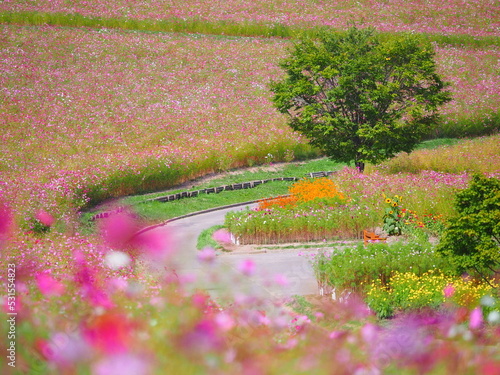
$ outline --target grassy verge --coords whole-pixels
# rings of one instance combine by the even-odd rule
[[[321,158],[302,163],[293,163],[279,164],[271,170],[261,168],[228,172],[207,182],[201,182],[193,181],[192,189],[187,188],[177,189],[145,195],[139,195],[126,197],[117,201],[117,205],[128,206],[133,206],[136,213],[146,222],[152,223],[166,220],[193,212],[231,204],[260,199],[287,193],[291,182],[283,181],[276,181],[260,185],[254,188],[223,192],[215,194],[202,194],[197,197],[189,198],[168,202],[161,202],[149,200],[162,196],[188,190],[194,190],[256,180],[284,177],[301,177],[311,172],[324,171],[331,171],[340,169],[343,165],[332,161],[326,158]],[[89,221],[97,212],[84,212],[81,217],[83,228],[92,228],[93,224]]]
[[[201,250],[207,247],[210,247],[214,249],[219,249],[223,248],[213,239],[213,234],[218,230],[223,228],[225,226],[221,225],[215,225],[203,231],[202,232],[198,238],[197,245],[197,249]]]
[[[250,22],[240,23],[229,21],[214,21],[171,19],[154,20],[150,19],[141,20],[124,18],[87,17],[77,14],[32,12],[1,12],[0,17],[0,23],[37,26],[44,25],[74,27],[103,28],[155,32],[170,32],[193,33],[232,36],[293,38],[302,35],[315,36],[326,27],[314,27],[310,28],[292,27],[277,23],[272,24],[259,22]],[[495,36],[485,36],[479,37],[462,34],[452,35],[444,35],[421,33],[422,37],[430,41],[443,45],[469,46],[480,48],[488,46],[500,46],[500,38]],[[387,33],[381,33],[384,38],[389,38],[398,33]]]
[[[214,178],[209,181],[194,180],[185,187],[144,195],[136,195],[125,197],[117,201],[117,205],[128,206],[133,206],[138,215],[146,222],[151,223],[159,222],[193,212],[236,203],[255,200],[288,193],[288,188],[292,182],[282,181],[276,181],[260,185],[255,188],[231,191],[226,191],[216,194],[203,194],[197,197],[168,202],[150,201],[155,198],[188,190],[196,190],[213,187],[256,180],[269,179],[279,177],[302,177],[312,172],[340,170],[345,164],[336,163],[325,157],[304,162],[296,162],[276,164],[270,169],[270,165],[248,169],[239,169],[220,174],[220,177]],[[423,149],[433,149],[461,142],[457,139],[442,139],[423,141],[418,148]],[[98,211],[82,213],[81,219],[82,227],[92,231],[93,224],[90,220]]]

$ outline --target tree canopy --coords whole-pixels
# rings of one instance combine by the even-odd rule
[[[436,72],[432,45],[415,36],[410,34],[383,40],[372,30],[352,27],[343,34],[324,31],[317,39],[302,38],[289,50],[290,55],[282,60],[279,65],[286,73],[282,80],[271,83],[271,90],[274,94],[273,101],[279,111],[289,115],[289,125],[295,130],[305,135],[313,145],[319,148],[328,156],[337,161],[349,163],[353,161],[362,172],[366,162],[378,163],[402,151],[410,152],[432,128],[438,117],[437,108],[451,99],[450,93],[444,89],[448,86]]]

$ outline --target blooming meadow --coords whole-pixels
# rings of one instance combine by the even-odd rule
[[[402,232],[415,243],[393,247],[342,248],[336,253],[315,256],[330,276],[323,282],[336,287],[355,284],[365,295],[323,300],[303,314],[289,308],[293,301],[265,299],[238,286],[254,282],[259,270],[250,257],[231,270],[220,266],[214,249],[204,247],[194,259],[220,294],[216,298],[196,274],[177,272],[183,251],[170,232],[146,231],[134,211],[125,209],[96,224],[94,232],[84,234],[79,222],[80,211],[111,198],[164,189],[207,173],[283,160],[295,160],[319,155],[299,135],[292,132],[271,104],[268,83],[282,75],[276,64],[290,44],[289,40],[43,26],[0,25],[0,208],[1,310],[9,317],[0,323],[0,372],[8,374],[90,374],[94,375],[205,374],[322,374],[439,373],[446,372],[488,374],[500,373],[500,359],[496,344],[500,338],[498,301],[491,288],[497,280],[471,284],[465,279],[440,275],[447,267],[435,257],[427,237]],[[363,175],[351,168],[342,169],[329,179],[296,186],[295,198],[263,202],[247,225],[249,241],[274,242],[359,237],[362,230],[382,225],[385,196],[400,196],[412,219],[407,228],[433,235],[432,222],[455,215],[450,197],[468,184],[472,170],[498,177],[498,135],[447,151],[406,156],[415,174],[396,173],[384,164]],[[408,31],[498,38],[498,10],[489,1],[434,1],[284,2],[170,2],[100,1],[13,1],[0,2],[0,12],[40,12],[134,20],[165,20],[266,24],[308,27],[324,26],[343,28],[350,18],[385,32]],[[440,46],[436,46],[438,69],[451,84],[454,100],[446,106],[436,135],[462,136],[492,133],[498,127],[499,47]],[[286,289],[288,282],[282,275],[273,275],[265,282]],[[230,236],[223,230],[213,233],[216,241],[227,242]],[[342,259],[343,269],[331,267],[330,259]],[[423,286],[408,293],[407,283]],[[374,281],[383,274],[383,285]],[[432,163],[414,162],[415,157]]]
[[[56,1],[42,0],[34,2],[16,0],[0,3],[0,11],[19,12],[40,12],[78,14],[88,17],[95,17],[162,20],[176,19],[186,21],[216,21],[242,23],[278,24],[305,28],[319,26],[342,28],[346,27],[349,21],[359,22],[385,32],[413,31],[444,35],[463,34],[474,36],[500,36],[499,25],[500,13],[493,1],[473,0],[460,1],[456,0],[444,2],[435,0],[426,1],[416,0],[410,2],[401,0],[379,1],[368,0],[335,2],[321,1],[301,1],[295,0],[286,2],[261,0],[253,1],[214,1],[209,3],[197,0],[191,0],[180,3],[155,1],[131,1],[119,0],[111,4],[105,1]]]
[[[4,182],[2,189],[23,221],[28,220],[39,209],[51,211],[63,227],[74,226],[71,215],[82,207],[98,203],[108,198],[165,188],[204,173],[268,161],[269,153],[275,161],[315,154],[301,138],[286,126],[284,118],[271,107],[267,85],[281,74],[275,63],[284,53],[289,42],[269,39],[204,37],[192,35],[81,30],[50,27],[1,26],[4,48],[0,51],[3,74],[0,78],[2,86],[2,153],[0,165]],[[491,131],[498,108],[498,48],[476,49],[439,48],[437,57],[440,68],[452,85],[454,99],[445,110],[446,122],[439,132],[466,134],[473,128],[480,132]],[[37,203],[26,206],[24,202],[37,195]],[[36,152],[38,158],[28,157]]]

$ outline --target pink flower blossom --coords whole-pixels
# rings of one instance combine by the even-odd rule
[[[35,216],[36,219],[41,223],[46,226],[47,226],[51,227],[55,220],[54,217],[45,211],[43,210],[39,210]]]
[[[198,252],[198,253],[197,257],[200,262],[211,263],[213,263],[216,257],[216,254],[214,249],[210,247],[207,247]]]
[[[219,312],[215,317],[215,321],[217,325],[223,332],[231,330],[235,325],[235,322],[231,315],[226,312]]]
[[[480,328],[483,324],[483,315],[481,307],[475,307],[477,308],[473,309],[470,315],[469,321],[469,325],[470,329],[476,329]]]
[[[92,368],[94,375],[143,375],[150,374],[150,365],[146,358],[128,353],[115,355],[106,357],[95,363]]]
[[[174,254],[176,249],[169,233],[165,231],[150,230],[140,234],[140,236],[134,238],[134,244],[137,244],[141,251],[150,261],[162,263],[169,261]]]
[[[275,283],[279,285],[284,287],[289,285],[289,281],[287,277],[285,275],[281,274],[276,274],[274,277],[274,279]]]
[[[255,270],[255,265],[254,261],[250,259],[246,259],[239,263],[238,268],[239,271],[243,274],[247,276],[251,276],[254,274]]]
[[[132,336],[134,325],[126,316],[120,313],[112,312],[108,312],[95,317],[85,324],[83,331],[84,337],[91,346],[105,353],[111,354],[122,353],[126,352],[133,342],[133,338]]]
[[[219,243],[226,244],[232,243],[231,234],[225,229],[219,229],[213,233],[213,239]]]
[[[62,283],[61,283],[48,274],[38,274],[36,278],[37,285],[42,294],[46,296],[59,296],[63,294],[65,289]]]
[[[9,206],[5,203],[0,200],[0,241],[1,241],[9,236],[12,229],[13,222],[12,213],[12,212]]]
[[[448,298],[452,296],[454,294],[455,290],[454,286],[452,284],[448,284],[443,290],[443,293],[446,298]]]
[[[138,229],[138,227],[135,221],[129,213],[125,212],[121,212],[116,214],[112,214],[109,218],[104,219],[100,226],[102,236],[106,244],[112,248],[118,249],[122,249],[131,243],[129,242]]]
[[[79,333],[55,332],[57,333],[52,334],[49,340],[40,340],[36,342],[36,346],[39,352],[49,361],[53,362],[62,367],[70,366],[75,363],[87,360],[90,356],[91,353],[90,348]]]

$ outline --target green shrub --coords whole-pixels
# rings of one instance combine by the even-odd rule
[[[450,220],[439,245],[437,251],[447,257],[458,272],[471,272],[487,278],[497,271],[500,265],[500,181],[496,178],[489,178],[479,175],[474,175],[468,188],[456,194],[455,205],[458,214]]]
[[[320,284],[325,283],[338,290],[349,290],[361,292],[367,284],[371,284],[374,280],[378,280],[383,284],[387,284],[394,272],[414,272],[417,276],[434,269],[447,269],[445,259],[437,255],[430,244],[402,243],[398,242],[393,244],[376,243],[365,246],[361,243],[356,246],[339,247],[331,253],[318,253],[312,262],[313,268]]]

